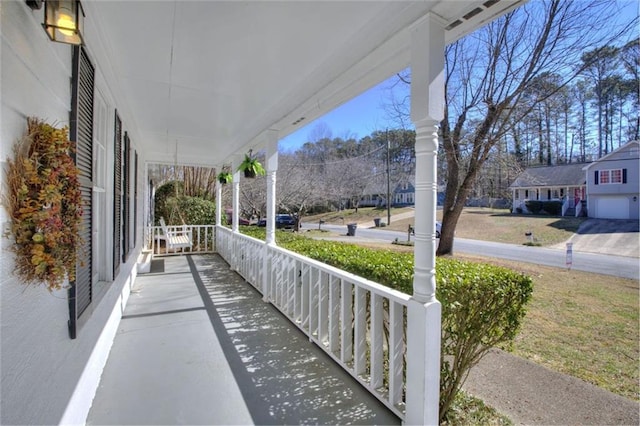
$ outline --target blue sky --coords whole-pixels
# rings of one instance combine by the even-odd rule
[[[320,123],[324,123],[331,131],[333,137],[343,137],[352,136],[359,139],[369,135],[376,130],[384,130],[388,128],[395,128],[399,126],[389,119],[384,109],[384,104],[390,103],[389,92],[390,88],[397,78],[395,75],[382,82],[365,92],[316,120],[309,123],[295,132],[279,141],[279,150],[284,151],[293,151],[309,140],[309,136]]]
[[[295,132],[279,141],[279,150],[284,151],[294,151],[310,139],[310,135],[321,122],[330,129],[332,137],[344,137],[352,136],[359,139],[369,135],[376,130],[384,130],[388,128],[397,128],[398,124],[389,118],[384,108],[384,104],[390,103],[390,89],[398,77],[394,75],[353,99],[321,117],[309,123]],[[629,19],[638,16],[640,4],[639,0],[620,0],[622,20]],[[400,90],[409,91],[406,86]],[[393,90],[397,93],[397,88]]]

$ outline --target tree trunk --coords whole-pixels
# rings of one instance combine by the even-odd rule
[[[459,143],[462,133],[462,125],[467,117],[465,113],[458,118],[455,130],[451,133],[447,121],[447,110],[445,107],[445,118],[442,124],[442,132],[448,168],[448,178],[445,195],[441,235],[436,255],[441,256],[453,254],[454,235],[456,226],[479,171],[486,160],[491,149],[495,146],[499,139],[495,137],[488,137],[490,131],[497,118],[510,100],[506,100],[499,105],[490,105],[482,122],[476,129],[472,142],[473,148],[470,161],[468,165],[461,185],[459,185],[461,171],[459,161]]]

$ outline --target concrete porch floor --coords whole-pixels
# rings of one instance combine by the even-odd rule
[[[154,261],[151,273],[138,276],[122,319],[86,424],[399,424],[400,420],[329,358],[271,305],[263,302],[260,295],[238,275],[231,271],[227,263],[216,254],[168,257]]]

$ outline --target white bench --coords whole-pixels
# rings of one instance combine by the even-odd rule
[[[190,229],[184,224],[181,229],[174,227],[170,231],[168,226],[167,226],[163,217],[161,217],[160,222],[163,232],[167,250],[172,250],[188,248],[192,248],[192,233]]]

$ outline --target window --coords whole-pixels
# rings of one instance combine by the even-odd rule
[[[104,97],[100,91],[95,90],[94,115],[93,160],[93,207],[92,211],[93,217],[93,267],[93,286],[110,281],[111,277],[111,272],[107,265],[109,264],[108,256],[111,238],[107,238],[107,187],[107,140],[110,120],[108,107]]]
[[[627,179],[627,169],[610,169],[608,170],[603,170],[595,171],[594,176],[594,185],[603,184],[625,184]]]
[[[610,179],[611,183],[622,183],[622,170],[620,169],[610,170]]]

